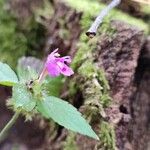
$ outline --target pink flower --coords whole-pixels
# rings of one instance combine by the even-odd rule
[[[39,82],[46,74],[47,76],[47,72],[51,77],[55,77],[60,75],[61,74],[65,75],[66,76],[72,76],[70,75],[74,74],[73,70],[67,65],[71,63],[71,59],[70,56],[60,57],[59,58],[60,54],[58,53],[58,49],[57,49],[55,50],[50,54],[48,56],[45,64],[44,69],[39,78]]]

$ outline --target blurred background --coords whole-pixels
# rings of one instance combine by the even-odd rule
[[[150,120],[149,116],[150,110],[150,92],[149,88],[150,82],[150,0],[122,0],[119,6],[111,11],[104,19],[103,23],[100,26],[97,35],[93,39],[89,39],[85,34],[100,11],[106,7],[112,1],[110,0],[23,0],[0,0],[0,61],[9,64],[17,73],[17,66],[21,65],[24,67],[30,66],[40,73],[45,59],[49,53],[58,47],[61,55],[70,55],[73,59],[72,66],[75,72],[74,76],[68,79],[62,77],[51,80],[51,84],[48,88],[53,94],[61,97],[67,100],[82,112],[84,116],[90,123],[100,138],[100,142],[78,134],[77,135],[67,130],[51,121],[45,120],[38,116],[31,122],[24,122],[24,118],[21,116],[6,138],[0,144],[0,150],[117,150],[150,150]],[[13,112],[6,107],[6,101],[11,95],[11,88],[0,86],[0,130],[11,117]]]

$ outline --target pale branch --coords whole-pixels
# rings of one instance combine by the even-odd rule
[[[86,33],[87,36],[91,37],[91,38],[95,36],[98,28],[101,23],[102,23],[103,19],[109,12],[109,11],[115,7],[120,4],[121,0],[112,0],[112,1],[107,7],[102,10],[93,23],[89,29]]]

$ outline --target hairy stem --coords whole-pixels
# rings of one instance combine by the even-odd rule
[[[11,119],[1,131],[0,134],[0,141],[2,141],[5,137],[8,131],[13,125],[16,121],[19,116],[19,112],[16,112]]]
[[[118,4],[122,1],[120,0],[112,0],[112,1],[107,7],[102,10],[93,23],[89,29],[86,33],[87,36],[92,37],[96,35],[97,30],[99,26],[102,22],[104,17],[107,15],[110,10],[118,5],[120,5]]]
[[[38,79],[38,83],[42,83],[42,82],[48,73],[46,67],[44,67],[44,68]]]

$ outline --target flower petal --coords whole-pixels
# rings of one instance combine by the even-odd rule
[[[69,56],[65,56],[60,58],[55,58],[57,62],[67,63],[70,64],[71,62],[71,57]]]
[[[46,65],[48,73],[51,77],[55,77],[60,75],[60,69],[57,64],[53,63],[49,63]]]
[[[68,63],[68,64],[71,63],[71,58],[70,56],[58,57],[60,56],[58,52],[58,49],[54,50],[49,56],[48,54],[47,60],[45,64],[45,66],[47,69],[49,75],[53,77],[60,76],[58,75],[62,74],[66,76],[69,76],[73,74],[74,73],[72,69],[68,66],[65,64]]]
[[[60,54],[56,51],[58,51],[58,47],[57,49],[55,49],[52,53],[48,55],[47,60],[48,61],[53,61],[55,59],[57,59],[55,58],[60,56]]]
[[[58,65],[60,69],[60,73],[66,76],[72,76],[70,75],[74,74],[73,70],[65,64],[61,62],[57,62],[57,66]]]

